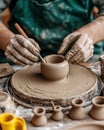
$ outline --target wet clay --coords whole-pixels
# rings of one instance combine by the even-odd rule
[[[13,73],[14,71],[12,67],[13,66],[11,66],[7,63],[2,63],[4,64],[0,64],[0,78],[7,76]]]
[[[56,80],[52,81],[47,79],[42,76],[40,69],[40,64],[35,64],[32,66],[27,66],[20,70],[15,73],[14,74],[11,79],[11,83],[12,89],[14,94],[22,100],[24,101],[25,100],[31,103],[36,104],[41,104],[51,106],[50,102],[53,100],[56,104],[57,103],[59,104],[57,105],[66,106],[70,104],[70,98],[73,98],[79,95],[85,94],[91,92],[97,85],[97,79],[96,75],[89,70],[81,66],[77,65],[69,64],[69,71],[67,77],[61,80]],[[57,74],[57,71],[56,72]]]
[[[98,120],[104,120],[104,97],[102,96],[98,96],[94,98],[93,97],[92,103],[93,105],[89,113],[92,118]]]
[[[56,121],[59,121],[63,119],[64,117],[64,113],[62,111],[62,107],[60,106],[54,106],[52,116],[51,118]]]
[[[72,107],[69,112],[69,117],[74,120],[81,120],[85,118],[86,117],[86,113],[83,107],[85,103],[83,99],[77,98],[79,99],[75,98],[74,99],[73,98],[71,102],[72,106]]]
[[[66,77],[67,77],[69,70],[69,66],[68,61],[63,57],[65,56],[59,55],[50,55],[48,56],[47,56],[44,58],[45,62],[42,62],[40,68],[41,66],[41,72],[44,78],[48,79],[49,80],[61,80],[65,78]]]
[[[39,126],[37,127],[42,126],[43,126],[47,124],[47,117],[45,115],[46,112],[44,108],[42,107],[36,107],[35,109],[34,107],[33,113],[34,111],[34,115],[32,119],[32,124],[35,126]]]
[[[66,130],[104,130],[104,124],[92,123],[85,123],[83,122],[82,124],[74,125],[73,127],[65,129]]]
[[[101,55],[99,58],[101,69],[101,78],[104,82],[104,55]]]

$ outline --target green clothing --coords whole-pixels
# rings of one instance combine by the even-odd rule
[[[30,37],[35,39],[39,44],[42,50],[41,54],[44,56],[48,54],[55,53],[57,53],[57,51],[61,44],[63,39],[69,34],[78,29],[84,25],[88,23],[92,20],[92,13],[91,13],[93,6],[91,0],[18,0],[13,10],[12,11],[13,17],[9,24],[10,24],[10,29],[14,31],[15,30],[14,25],[15,22],[18,22],[28,35]]]

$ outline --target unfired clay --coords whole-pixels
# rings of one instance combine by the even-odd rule
[[[69,69],[69,65],[67,60],[65,60],[64,56],[58,55],[51,55],[47,56],[44,58],[46,62],[41,62],[41,72],[43,76],[47,79],[52,80],[59,80],[63,79],[68,75]]]
[[[45,109],[42,107],[37,107],[33,110],[34,114],[34,117],[32,119],[32,124],[35,126],[43,126],[47,124],[47,119],[45,115]]]
[[[16,109],[15,104],[9,95],[5,92],[0,91],[0,106],[1,110],[4,109],[3,113],[4,112],[7,112],[14,113]]]
[[[93,98],[92,102],[93,106],[91,110],[90,109],[90,113],[89,113],[91,117],[97,120],[104,120],[104,97],[100,96],[96,96],[98,97]]]
[[[104,124],[102,122],[102,124],[91,122],[83,122],[82,124],[78,124],[73,126],[70,128],[64,129],[67,130],[104,130]]]
[[[53,108],[52,119],[56,121],[59,121],[63,119],[64,117],[64,113],[62,111],[62,107],[60,106],[54,106]]]
[[[85,118],[86,117],[86,113],[83,107],[84,106],[84,102],[83,99],[75,99],[77,98],[74,99],[70,102],[72,102],[72,107],[70,111],[69,112],[69,117],[74,120],[80,120]]]
[[[101,69],[101,78],[104,82],[104,55],[101,55],[99,58]]]
[[[11,66],[7,63],[2,63],[4,64],[0,64],[0,78],[7,76],[11,74],[13,74],[14,70],[13,70],[12,66]]]
[[[11,84],[13,93],[20,99],[24,101],[24,100],[34,104],[34,103],[39,105],[40,104],[51,106],[50,102],[53,101],[54,101],[56,105],[66,106],[70,105],[70,98],[74,98],[79,95],[86,95],[86,97],[89,97],[88,93],[89,93],[95,89],[97,85],[97,76],[89,70],[81,66],[77,65],[69,64],[69,71],[67,76],[61,80],[49,80],[43,76],[42,76],[40,68],[40,64],[35,64],[32,66],[27,66],[20,70],[15,73],[14,74],[11,79]],[[57,69],[54,74],[54,76],[57,74],[59,69]],[[58,64],[57,65],[58,67]]]

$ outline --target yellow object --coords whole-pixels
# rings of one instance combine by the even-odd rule
[[[12,114],[8,113],[3,113],[5,114],[1,114],[0,117],[0,123],[2,130],[26,130],[26,124],[24,120],[24,119],[17,117]]]

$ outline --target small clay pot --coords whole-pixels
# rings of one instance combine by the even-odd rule
[[[86,117],[86,113],[83,107],[84,105],[84,100],[79,98],[78,99],[74,98],[76,99],[72,99],[71,103],[72,105],[72,107],[69,112],[69,117],[74,120],[80,120],[85,118]]]
[[[89,113],[92,118],[98,120],[104,120],[104,97],[100,96],[98,96],[94,98],[93,97],[92,102],[93,105]]]
[[[47,119],[45,115],[46,112],[44,108],[42,107],[37,107],[33,110],[34,114],[34,115],[32,119],[32,123],[34,126],[38,126],[39,128],[39,126],[43,126],[47,124]]]
[[[41,72],[44,78],[45,77],[46,79],[53,80],[60,80],[65,78],[65,76],[66,78],[69,71],[69,66],[68,62],[65,58],[65,57],[61,55],[57,55],[53,54],[55,55],[49,55],[45,57],[44,56],[44,60],[47,62],[41,62]]]
[[[0,108],[1,114],[3,112],[7,112],[14,113],[16,109],[15,104],[11,98],[6,92],[0,91]]]
[[[56,121],[59,121],[63,119],[64,117],[64,113],[62,111],[62,107],[60,106],[54,106],[52,116],[51,118]]]

